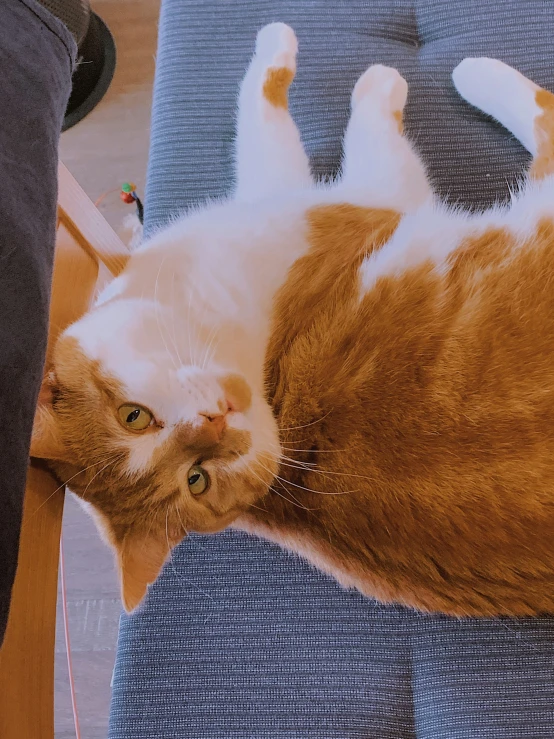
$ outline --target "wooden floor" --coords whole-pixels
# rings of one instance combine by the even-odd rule
[[[61,158],[93,201],[113,189],[98,206],[121,238],[126,238],[123,220],[133,209],[120,201],[118,191],[123,182],[131,180],[136,184],[140,195],[144,192],[149,136],[149,124],[156,45],[159,0],[92,0],[93,8],[109,26],[117,45],[117,68],[111,87],[100,105],[80,123],[62,135]],[[100,540],[92,523],[75,502],[67,496],[63,530],[66,566],[71,643],[82,739],[106,739],[110,696],[110,684],[114,661],[118,622],[121,606],[111,554]],[[58,625],[56,647],[56,739],[74,739],[73,723],[60,604],[58,607]]]
[[[116,188],[97,206],[116,231],[121,234],[122,223],[126,215],[132,211],[132,206],[127,206],[120,201],[118,190],[123,182],[131,180],[136,184],[140,196],[144,191],[149,140],[150,111],[155,62],[159,0],[92,0],[93,9],[107,24],[115,39],[117,50],[117,66],[113,81],[103,100],[85,119],[62,135],[60,152],[62,160],[90,197],[95,201],[105,193]]]

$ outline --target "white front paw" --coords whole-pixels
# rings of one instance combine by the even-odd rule
[[[458,64],[452,74],[452,79],[455,86],[460,95],[471,104],[486,112],[493,114],[497,105],[508,106],[513,102],[513,96],[519,95],[521,91],[534,90],[540,89],[533,82],[527,79],[516,70],[501,61],[484,57],[482,58],[467,58]]]
[[[294,31],[284,23],[272,23],[262,28],[258,34],[256,44],[256,57],[264,66],[280,68],[285,67],[295,72],[296,68],[296,57],[298,45]]]
[[[361,100],[369,97],[384,106],[389,113],[402,112],[406,102],[408,89],[407,83],[396,69],[382,65],[373,65],[358,79],[352,94],[352,107],[354,108]]]

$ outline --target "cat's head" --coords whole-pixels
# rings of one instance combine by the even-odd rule
[[[52,366],[43,384],[33,434],[31,456],[47,459],[57,475],[90,509],[105,540],[114,548],[120,572],[123,602],[128,611],[140,604],[149,583],[154,581],[171,550],[189,531],[210,532],[224,528],[266,493],[276,471],[277,429],[271,410],[261,394],[233,366],[218,366],[206,352],[197,363],[180,361],[160,327],[161,317],[148,300],[128,299],[107,302],[91,311],[62,334],[54,348]]]

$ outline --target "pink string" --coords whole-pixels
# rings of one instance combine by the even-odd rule
[[[71,655],[67,601],[66,586],[64,553],[63,544],[63,534],[60,538],[60,557],[61,579],[62,604],[65,639],[71,698],[74,722],[76,739],[81,739],[81,735],[78,716],[74,678]]]

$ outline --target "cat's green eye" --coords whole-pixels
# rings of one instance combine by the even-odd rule
[[[124,404],[118,408],[118,416],[120,421],[125,428],[134,431],[143,431],[150,426],[153,420],[153,415],[149,410],[135,404]]]
[[[194,495],[200,495],[208,489],[210,482],[209,474],[199,465],[195,465],[188,471],[187,481],[190,492]]]

